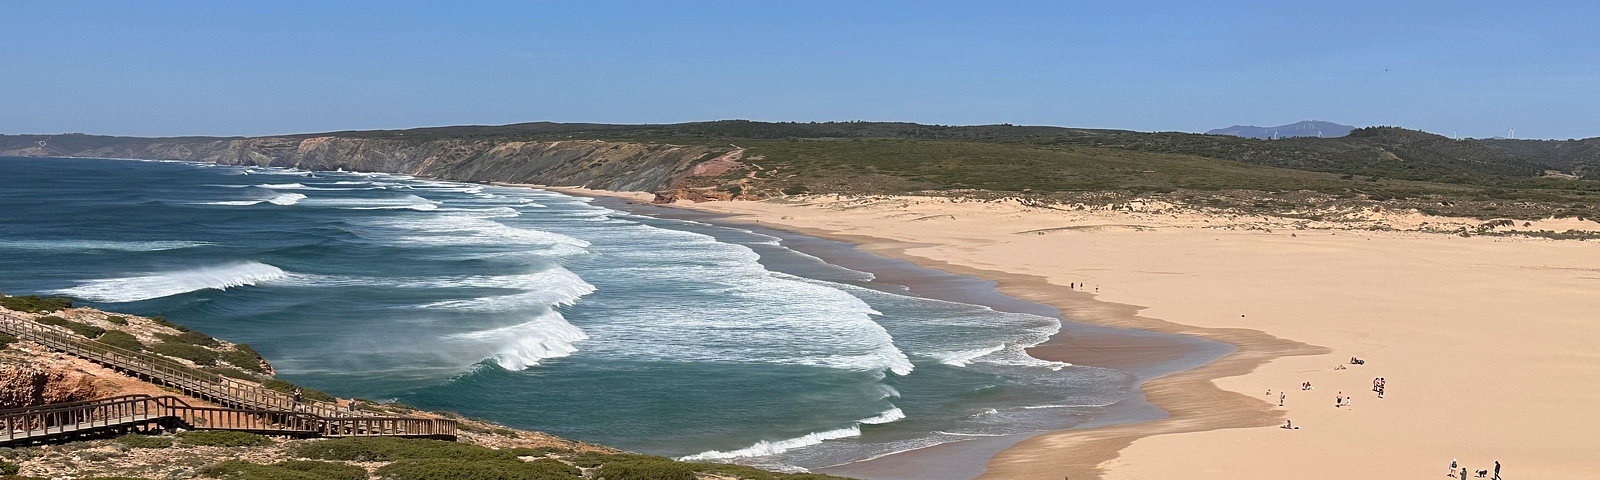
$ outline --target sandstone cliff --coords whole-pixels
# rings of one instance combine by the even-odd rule
[[[673,188],[701,160],[719,153],[709,147],[591,140],[546,141],[514,141],[499,139],[444,138],[424,141],[399,138],[348,137],[331,135],[236,138],[192,137],[168,138],[107,137],[83,135],[0,135],[0,156],[50,156],[202,161],[230,165],[274,166],[306,169],[396,173],[452,181],[521,183],[581,187],[620,191],[655,191]]]

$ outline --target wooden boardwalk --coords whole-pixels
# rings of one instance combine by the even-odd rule
[[[0,331],[103,365],[155,384],[179,389],[188,395],[215,403],[225,408],[192,406],[176,396],[129,395],[81,402],[62,403],[0,411],[0,446],[54,441],[109,433],[178,427],[200,430],[230,430],[305,437],[390,436],[455,439],[458,422],[446,419],[374,416],[366,412],[348,411],[328,402],[296,402],[292,396],[256,385],[194,369],[169,359],[83,340],[65,328],[43,324],[6,312],[0,312]]]

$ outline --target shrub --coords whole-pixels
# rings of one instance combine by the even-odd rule
[[[406,459],[397,461],[376,470],[377,475],[386,480],[564,480],[581,478],[579,470],[555,460],[545,459],[529,462],[514,460],[499,460],[473,461],[456,459],[433,458],[429,459]]]
[[[165,437],[142,435],[130,433],[117,438],[115,442],[125,445],[132,448],[141,448],[154,449],[171,447],[173,443],[173,439],[169,437]]]
[[[615,461],[604,463],[600,468],[597,477],[604,478],[608,480],[695,480],[696,464],[678,462],[663,458],[658,460],[654,459],[646,459]]]
[[[112,330],[107,332],[95,341],[111,346],[133,351],[143,351],[146,347],[135,336],[126,332],[118,330]]]
[[[267,437],[246,432],[228,431],[188,431],[177,434],[183,444],[201,446],[243,447],[248,446],[263,446],[275,444],[273,440]]]
[[[127,317],[117,316],[107,316],[105,320],[110,323],[117,325],[128,325]]]
[[[70,299],[57,297],[53,298],[43,298],[32,295],[26,296],[18,296],[0,297],[0,307],[16,311],[32,313],[41,313],[57,311],[73,307]]]
[[[39,323],[64,327],[78,334],[91,339],[97,338],[105,333],[105,329],[77,322],[70,321],[60,317],[52,316],[47,316],[34,319]]]
[[[269,465],[263,465],[237,460],[227,460],[204,471],[206,476],[227,479],[252,480],[367,480],[369,476],[365,469],[351,465],[327,462],[307,461],[287,461]]]
[[[297,386],[291,382],[277,379],[271,379],[262,383],[263,387],[283,393],[287,393],[291,394]],[[318,390],[301,387],[302,397],[308,400],[330,402],[337,400],[337,398],[325,392]]]
[[[17,337],[9,335],[10,334],[0,333],[0,349],[3,349],[10,344],[20,341]]]
[[[216,347],[221,343],[211,336],[195,331],[184,331],[178,335],[163,334],[159,333],[154,335],[165,342],[182,343],[206,347]]]
[[[512,438],[519,438],[519,434],[515,431],[510,429],[504,428],[492,428],[492,433],[497,435],[504,436]]]
[[[260,378],[235,368],[229,367],[218,366],[216,367],[207,367],[203,369],[206,372],[231,378],[255,382],[260,380]]]
[[[4,461],[0,461],[0,475],[16,475],[20,470],[20,466]]]
[[[220,353],[220,358],[227,363],[248,371],[257,372],[264,372],[261,362],[261,357],[252,350],[244,349],[237,349],[237,345],[235,350],[224,351]]]
[[[361,461],[391,461],[403,459],[451,459],[467,461],[516,460],[516,456],[507,451],[500,451],[479,446],[448,441],[386,437],[348,437],[304,444],[293,450],[293,455],[303,458],[326,460]]]
[[[518,447],[505,449],[518,457],[526,457],[531,456],[535,457],[544,456],[554,453],[559,454],[570,454],[574,452],[570,449],[557,447],[538,447],[534,448]]]
[[[188,328],[182,325],[176,324],[167,320],[161,316],[157,316],[149,318],[159,325],[174,329],[183,332],[187,332]]]
[[[218,357],[218,352],[185,343],[164,342],[151,348],[152,352],[162,355],[190,360],[199,365],[211,365],[215,363]]]

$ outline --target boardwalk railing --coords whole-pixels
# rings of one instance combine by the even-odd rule
[[[189,395],[229,407],[228,411],[285,414],[305,414],[322,420],[328,431],[357,432],[411,432],[427,430],[423,436],[454,437],[457,423],[451,420],[404,417],[377,417],[363,411],[348,411],[331,402],[296,401],[291,395],[193,368],[167,358],[80,339],[74,332],[62,327],[43,324],[9,312],[0,311],[0,331],[58,351],[76,356],[140,377],[149,382],[176,388]],[[123,405],[123,401],[104,400],[85,402],[91,405],[47,405],[33,408],[91,409],[97,401],[107,405]],[[209,407],[187,407],[191,412]],[[127,398],[127,402],[137,403],[137,399]]]
[[[457,425],[450,420],[398,417],[327,417],[303,412],[235,409],[191,406],[178,397],[131,395],[91,402],[82,402],[0,411],[0,445],[33,443],[80,435],[138,430],[144,428],[182,427],[194,430],[231,430],[273,435],[309,437],[392,436],[454,439]]]

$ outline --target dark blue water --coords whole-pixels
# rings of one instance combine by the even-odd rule
[[[0,158],[0,292],[72,296],[99,309],[165,317],[231,341],[251,344],[275,363],[281,377],[341,396],[390,399],[647,453],[778,466],[824,467],[943,442],[1072,427],[1130,394],[1136,378],[1130,373],[1035,360],[1023,352],[1060,329],[1056,318],[905,295],[871,277],[785,248],[773,236],[696,222],[647,217],[596,206],[590,200],[537,190],[437,182],[400,176],[113,160]]]

